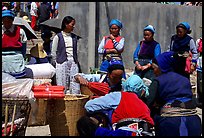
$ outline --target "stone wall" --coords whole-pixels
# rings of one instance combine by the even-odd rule
[[[193,6],[175,5],[160,4],[149,2],[60,2],[59,11],[59,18],[69,15],[73,16],[76,20],[76,28],[75,32],[81,35],[83,37],[79,42],[79,60],[81,64],[83,72],[88,72],[90,67],[98,67],[101,62],[101,57],[98,57],[97,49],[100,42],[103,36],[109,34],[108,24],[111,19],[116,18],[122,21],[124,27],[121,31],[121,35],[125,37],[125,49],[122,55],[124,60],[125,68],[130,69],[134,69],[133,58],[133,53],[139,40],[143,39],[143,29],[146,25],[151,24],[155,27],[156,31],[155,36],[155,40],[159,42],[161,46],[163,52],[167,50],[169,42],[171,37],[175,32],[175,28],[178,23],[185,21],[189,23],[193,32],[190,34],[195,40],[201,36],[202,32],[200,28],[202,25],[202,7]]]

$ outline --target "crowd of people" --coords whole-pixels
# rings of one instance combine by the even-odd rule
[[[137,43],[135,50],[132,56],[135,67],[134,73],[126,79],[124,63],[121,54],[124,49],[125,37],[120,36],[120,31],[123,26],[122,21],[113,18],[109,24],[109,29],[110,33],[102,38],[101,42],[98,47],[98,53],[104,56],[100,68],[103,74],[84,74],[81,69],[77,54],[78,48],[78,41],[80,37],[73,33],[77,21],[71,16],[65,16],[62,21],[61,27],[61,31],[54,36],[53,40],[51,40],[52,33],[44,26],[37,26],[37,20],[41,22],[57,16],[57,11],[53,12],[47,2],[43,2],[40,4],[36,2],[32,2],[30,11],[31,19],[31,26],[34,31],[39,27],[41,31],[41,36],[44,42],[38,44],[30,50],[31,56],[29,64],[38,64],[49,63],[56,68],[55,85],[60,85],[65,87],[64,94],[81,94],[80,85],[88,86],[88,82],[92,82],[107,83],[110,89],[106,95],[101,95],[96,98],[90,99],[84,106],[87,112],[87,116],[80,118],[77,123],[77,128],[81,136],[132,136],[145,135],[140,132],[144,130],[148,132],[155,127],[155,136],[201,136],[201,120],[196,113],[196,104],[193,98],[193,94],[191,89],[190,74],[197,70],[202,73],[202,46],[202,37],[195,42],[190,35],[191,29],[188,22],[181,22],[176,27],[176,33],[171,37],[168,51],[162,53],[160,43],[153,39],[156,29],[150,24],[143,27],[143,39]],[[27,40],[24,30],[18,26],[13,24],[15,13],[11,10],[5,8],[2,12],[2,50],[4,54],[2,58],[7,55],[16,55],[15,58],[11,58],[10,61],[18,61],[15,69],[15,73],[5,67],[1,70],[17,78],[21,78],[26,76],[26,68],[20,68],[24,63],[26,42]],[[106,121],[109,125],[104,126],[103,122],[93,115],[102,113],[106,115]],[[143,77],[152,81],[149,87],[143,81]],[[135,124],[134,128],[128,127],[132,124]],[[201,93],[199,99],[201,103]],[[121,124],[122,120],[126,123]],[[11,64],[9,61],[5,64]],[[51,17],[50,13],[53,13]]]

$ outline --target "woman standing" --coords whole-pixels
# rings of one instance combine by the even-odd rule
[[[196,65],[198,57],[197,49],[194,41],[192,37],[187,34],[189,34],[191,33],[190,26],[187,22],[180,22],[176,27],[176,34],[171,37],[171,41],[169,49],[172,51],[179,53],[179,55],[176,60],[177,62],[177,64],[175,64],[174,71],[190,79],[190,73],[191,73],[196,70]],[[185,59],[191,55],[192,53],[192,57],[189,58],[192,58],[189,69],[186,68],[186,63],[189,63],[185,61],[188,59]]]
[[[81,72],[80,66],[78,61],[77,50],[77,42],[79,38],[79,36],[78,36],[73,33],[72,32],[75,26],[75,20],[74,18],[70,16],[67,16],[63,19],[61,27],[62,31],[56,35],[53,39],[51,54],[52,56],[52,63],[55,67],[56,65],[56,81],[57,85],[61,85],[65,87],[65,93],[74,93],[72,94],[80,93],[80,85],[74,86],[72,81],[75,74]]]
[[[144,39],[141,41],[139,43],[134,52],[133,59],[135,66],[136,64],[135,70],[135,74],[139,75],[142,78],[147,78],[151,80],[153,80],[154,76],[153,72],[151,69],[151,65],[152,59],[161,53],[161,49],[160,44],[156,41],[154,40],[155,28],[151,25],[147,25],[144,29],[143,34],[144,32]]]
[[[115,59],[119,61],[123,64],[122,59],[121,53],[123,52],[124,48],[124,41],[125,41],[124,37],[120,36],[120,30],[121,30],[123,26],[121,22],[122,21],[116,20],[118,19],[114,19],[110,21],[109,28],[110,34],[108,36],[104,36],[98,48],[98,53],[103,55],[103,60],[100,67],[100,71],[104,71],[107,72],[107,69],[111,60],[111,59]],[[125,74],[124,77],[125,79]]]

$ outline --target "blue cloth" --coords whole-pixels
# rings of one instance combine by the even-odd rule
[[[161,54],[156,57],[157,62],[160,69],[163,73],[167,72],[172,70],[173,66],[173,65],[175,62],[175,58],[173,57],[174,53],[175,52],[170,51],[169,52],[165,52]]]
[[[148,30],[152,32],[153,33],[155,33],[155,28],[151,25],[147,25],[144,29],[144,31]]]
[[[121,99],[121,92],[120,92],[116,91],[118,92],[113,92],[109,93],[104,96],[102,96],[98,98],[93,99],[86,102],[85,106],[84,106],[87,111],[91,113],[97,111],[111,110],[111,109],[115,110],[119,104]]]
[[[192,98],[193,94],[192,96],[191,85],[189,79],[179,74],[172,71],[170,72],[164,73],[161,75],[155,78],[159,83],[159,96],[158,98],[160,103],[165,103],[169,102],[178,98],[186,97],[187,98]]]
[[[190,49],[190,45],[189,47],[190,43],[190,40],[193,38],[191,36],[187,35],[181,38],[176,35],[175,35],[171,37],[172,40],[170,41],[174,41],[173,44],[173,49],[172,50],[176,52],[182,52],[187,51],[187,53]]]
[[[140,47],[140,43],[139,42],[134,52],[133,57],[133,61],[135,64],[135,60],[136,61],[140,58],[138,58],[141,45]],[[156,47],[155,45],[154,53],[154,57],[158,56],[161,52],[161,48],[159,43],[157,43]],[[150,62],[151,64],[151,61]]]
[[[137,97],[141,97],[141,94],[144,89],[145,93],[145,97],[149,96],[149,94],[148,87],[144,84],[142,79],[137,75],[131,75],[126,81],[122,83],[122,84],[124,91],[130,92],[134,92],[139,96]]]
[[[13,17],[14,19],[15,15],[14,12],[10,10],[3,10],[2,13],[2,17]]]
[[[112,19],[109,25],[110,28],[112,25],[116,25],[120,28],[124,27],[123,26],[122,22],[120,20],[116,19]]]
[[[201,120],[198,115],[189,116],[183,117],[163,117],[156,115],[154,118],[155,124],[159,124],[156,126],[155,127],[155,132],[156,136],[182,136],[186,135],[191,136],[201,136],[202,129]],[[186,119],[181,119],[184,118]],[[181,132],[182,131],[184,132]]]
[[[181,22],[181,24],[180,22],[178,26],[181,25],[185,26],[186,30],[190,31],[188,30],[190,30],[190,26],[188,22]]]
[[[132,134],[133,132],[125,130],[120,130],[120,129],[113,131],[115,130],[110,130],[106,128],[100,127],[99,127],[96,129],[95,136],[132,136]]]

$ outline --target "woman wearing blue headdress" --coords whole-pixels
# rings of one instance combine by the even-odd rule
[[[151,115],[154,119],[155,125],[155,132],[156,136],[201,136],[202,129],[201,126],[201,120],[197,114],[196,108],[196,104],[192,98],[193,96],[191,88],[190,80],[183,76],[173,71],[173,66],[176,62],[175,56],[176,54],[171,51],[169,52],[165,52],[161,54],[152,60],[152,67],[156,76],[149,87],[149,95],[146,102],[151,111]]]
[[[151,68],[151,60],[155,57],[161,53],[161,49],[160,44],[156,41],[154,39],[155,29],[152,25],[148,25],[144,28],[143,33],[144,31],[144,39],[138,43],[138,44],[134,52],[133,57],[133,61],[135,65],[135,74],[139,75],[142,78],[147,78],[151,80],[153,80],[154,76],[154,74]]]
[[[125,41],[124,37],[120,36],[120,30],[121,30],[123,26],[121,22],[117,19],[112,19],[109,25],[109,29],[110,33],[108,36],[104,36],[100,44],[99,43],[98,52],[99,54],[103,55],[103,59],[100,67],[100,71],[105,71],[105,72],[109,71],[107,69],[109,65],[109,61],[112,59],[115,59],[119,61],[123,64],[122,59],[121,53],[123,52],[124,48],[124,41]],[[125,74],[123,77],[125,78]]]
[[[190,73],[191,73],[196,70],[196,65],[198,57],[197,49],[195,43],[195,42],[192,37],[187,34],[190,34],[191,32],[189,23],[185,22],[180,22],[176,27],[176,34],[171,37],[171,41],[169,46],[169,50],[172,51],[177,52],[179,56],[177,58],[177,64],[175,64],[174,69],[174,71],[190,79]],[[191,67],[188,67],[188,64],[186,64],[187,57],[191,59],[192,59],[190,64],[189,66]],[[192,58],[191,56],[192,53]]]

